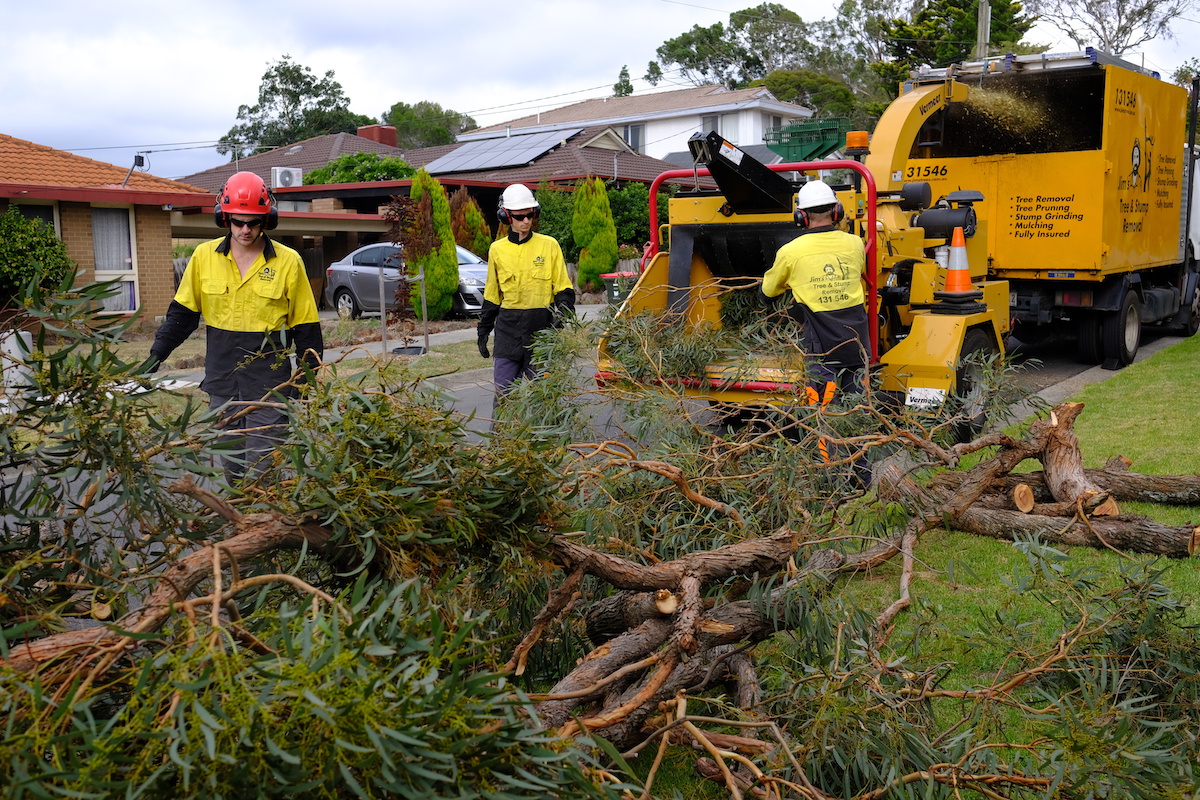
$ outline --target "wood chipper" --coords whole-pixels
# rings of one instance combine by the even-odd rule
[[[798,235],[791,211],[804,171],[846,170],[852,180],[835,188],[846,211],[848,229],[862,236],[868,259],[868,312],[876,322],[872,362],[882,390],[900,393],[907,404],[931,407],[976,390],[980,358],[1002,353],[1013,323],[1024,342],[1065,331],[1077,339],[1083,359],[1115,368],[1133,361],[1143,324],[1156,324],[1190,335],[1200,327],[1200,287],[1194,254],[1200,246],[1200,222],[1192,212],[1194,145],[1184,148],[1186,92],[1124,62],[1090,51],[1072,54],[1017,56],[915,75],[881,117],[873,135],[848,133],[844,160],[764,165],[715,133],[696,134],[689,143],[695,169],[665,172],[651,188],[651,220],[662,180],[695,176],[697,188],[680,192],[670,201],[668,223],[659,230],[648,265],[617,314],[619,318],[650,312],[674,315],[681,325],[720,327],[721,300],[730,285],[762,277],[782,245]],[[796,403],[804,371],[795,365],[765,358],[755,365],[714,363],[690,375],[671,378],[689,394],[716,401],[759,405]],[[957,227],[963,231],[970,282],[968,292],[946,292],[952,235]],[[605,340],[600,344],[600,381],[619,375]],[[717,190],[699,188],[702,176],[711,176]]]
[[[812,170],[847,170],[856,180],[835,188],[851,229],[863,237],[867,256],[868,314],[881,323],[873,332],[871,360],[885,390],[902,393],[908,404],[936,406],[968,379],[959,368],[964,353],[985,355],[1001,353],[1008,326],[1008,287],[1002,282],[986,281],[986,258],[981,246],[984,226],[973,211],[979,192],[957,191],[933,204],[927,183],[915,182],[885,193],[877,192],[873,175],[860,161],[846,160],[764,165],[715,133],[695,134],[688,143],[696,168],[663,173],[651,188],[651,219],[655,218],[657,190],[661,182],[691,175],[711,177],[719,188],[682,191],[670,200],[668,222],[660,231],[654,256],[616,315],[621,318],[647,313],[668,314],[682,326],[717,328],[721,323],[721,299],[734,287],[759,278],[771,267],[778,249],[798,235],[793,209],[800,183],[786,176]],[[671,378],[686,394],[728,404],[789,405],[806,396],[804,367],[793,360],[764,357],[755,365],[712,363],[702,373]],[[951,241],[956,227],[964,234],[970,279],[956,291],[945,292]],[[606,339],[601,342],[599,380],[611,380],[616,374]]]

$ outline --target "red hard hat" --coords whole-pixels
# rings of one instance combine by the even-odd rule
[[[270,213],[272,204],[268,188],[261,177],[251,171],[242,171],[234,174],[226,181],[218,196],[218,206],[221,212],[227,214],[266,215]]]

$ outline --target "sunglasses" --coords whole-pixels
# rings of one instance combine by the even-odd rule
[[[263,225],[263,219],[241,220],[230,217],[228,220],[232,226],[239,228],[248,227],[259,227]]]
[[[536,218],[538,212],[534,211],[533,212],[523,213],[525,214],[514,213],[510,212],[510,216],[513,220],[518,221],[523,221],[527,219]]]

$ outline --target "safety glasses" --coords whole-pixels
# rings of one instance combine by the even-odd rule
[[[511,218],[516,221],[523,221],[527,219],[535,218],[537,216],[537,212],[519,213],[514,213],[510,212]]]
[[[249,220],[241,220],[231,217],[228,218],[231,225],[238,228],[249,227],[253,228],[262,226],[264,221],[260,218]]]

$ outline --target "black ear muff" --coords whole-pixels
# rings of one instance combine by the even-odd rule
[[[228,228],[229,224],[223,212],[222,212],[220,203],[219,202],[214,206],[213,213],[214,221],[217,227],[224,228]]]
[[[502,201],[497,210],[497,217],[500,223],[511,226],[512,222],[511,216],[508,210],[503,206]]]
[[[839,223],[845,216],[845,211],[844,207],[840,201],[839,201],[834,204],[832,212],[832,220],[835,225]]]
[[[806,210],[797,208],[794,212],[794,218],[797,225],[801,228],[807,228],[809,225],[809,217]]]
[[[279,222],[278,203],[274,194],[269,188],[268,190],[268,201],[270,208],[266,216],[264,227],[267,230],[273,230],[277,228]]]

